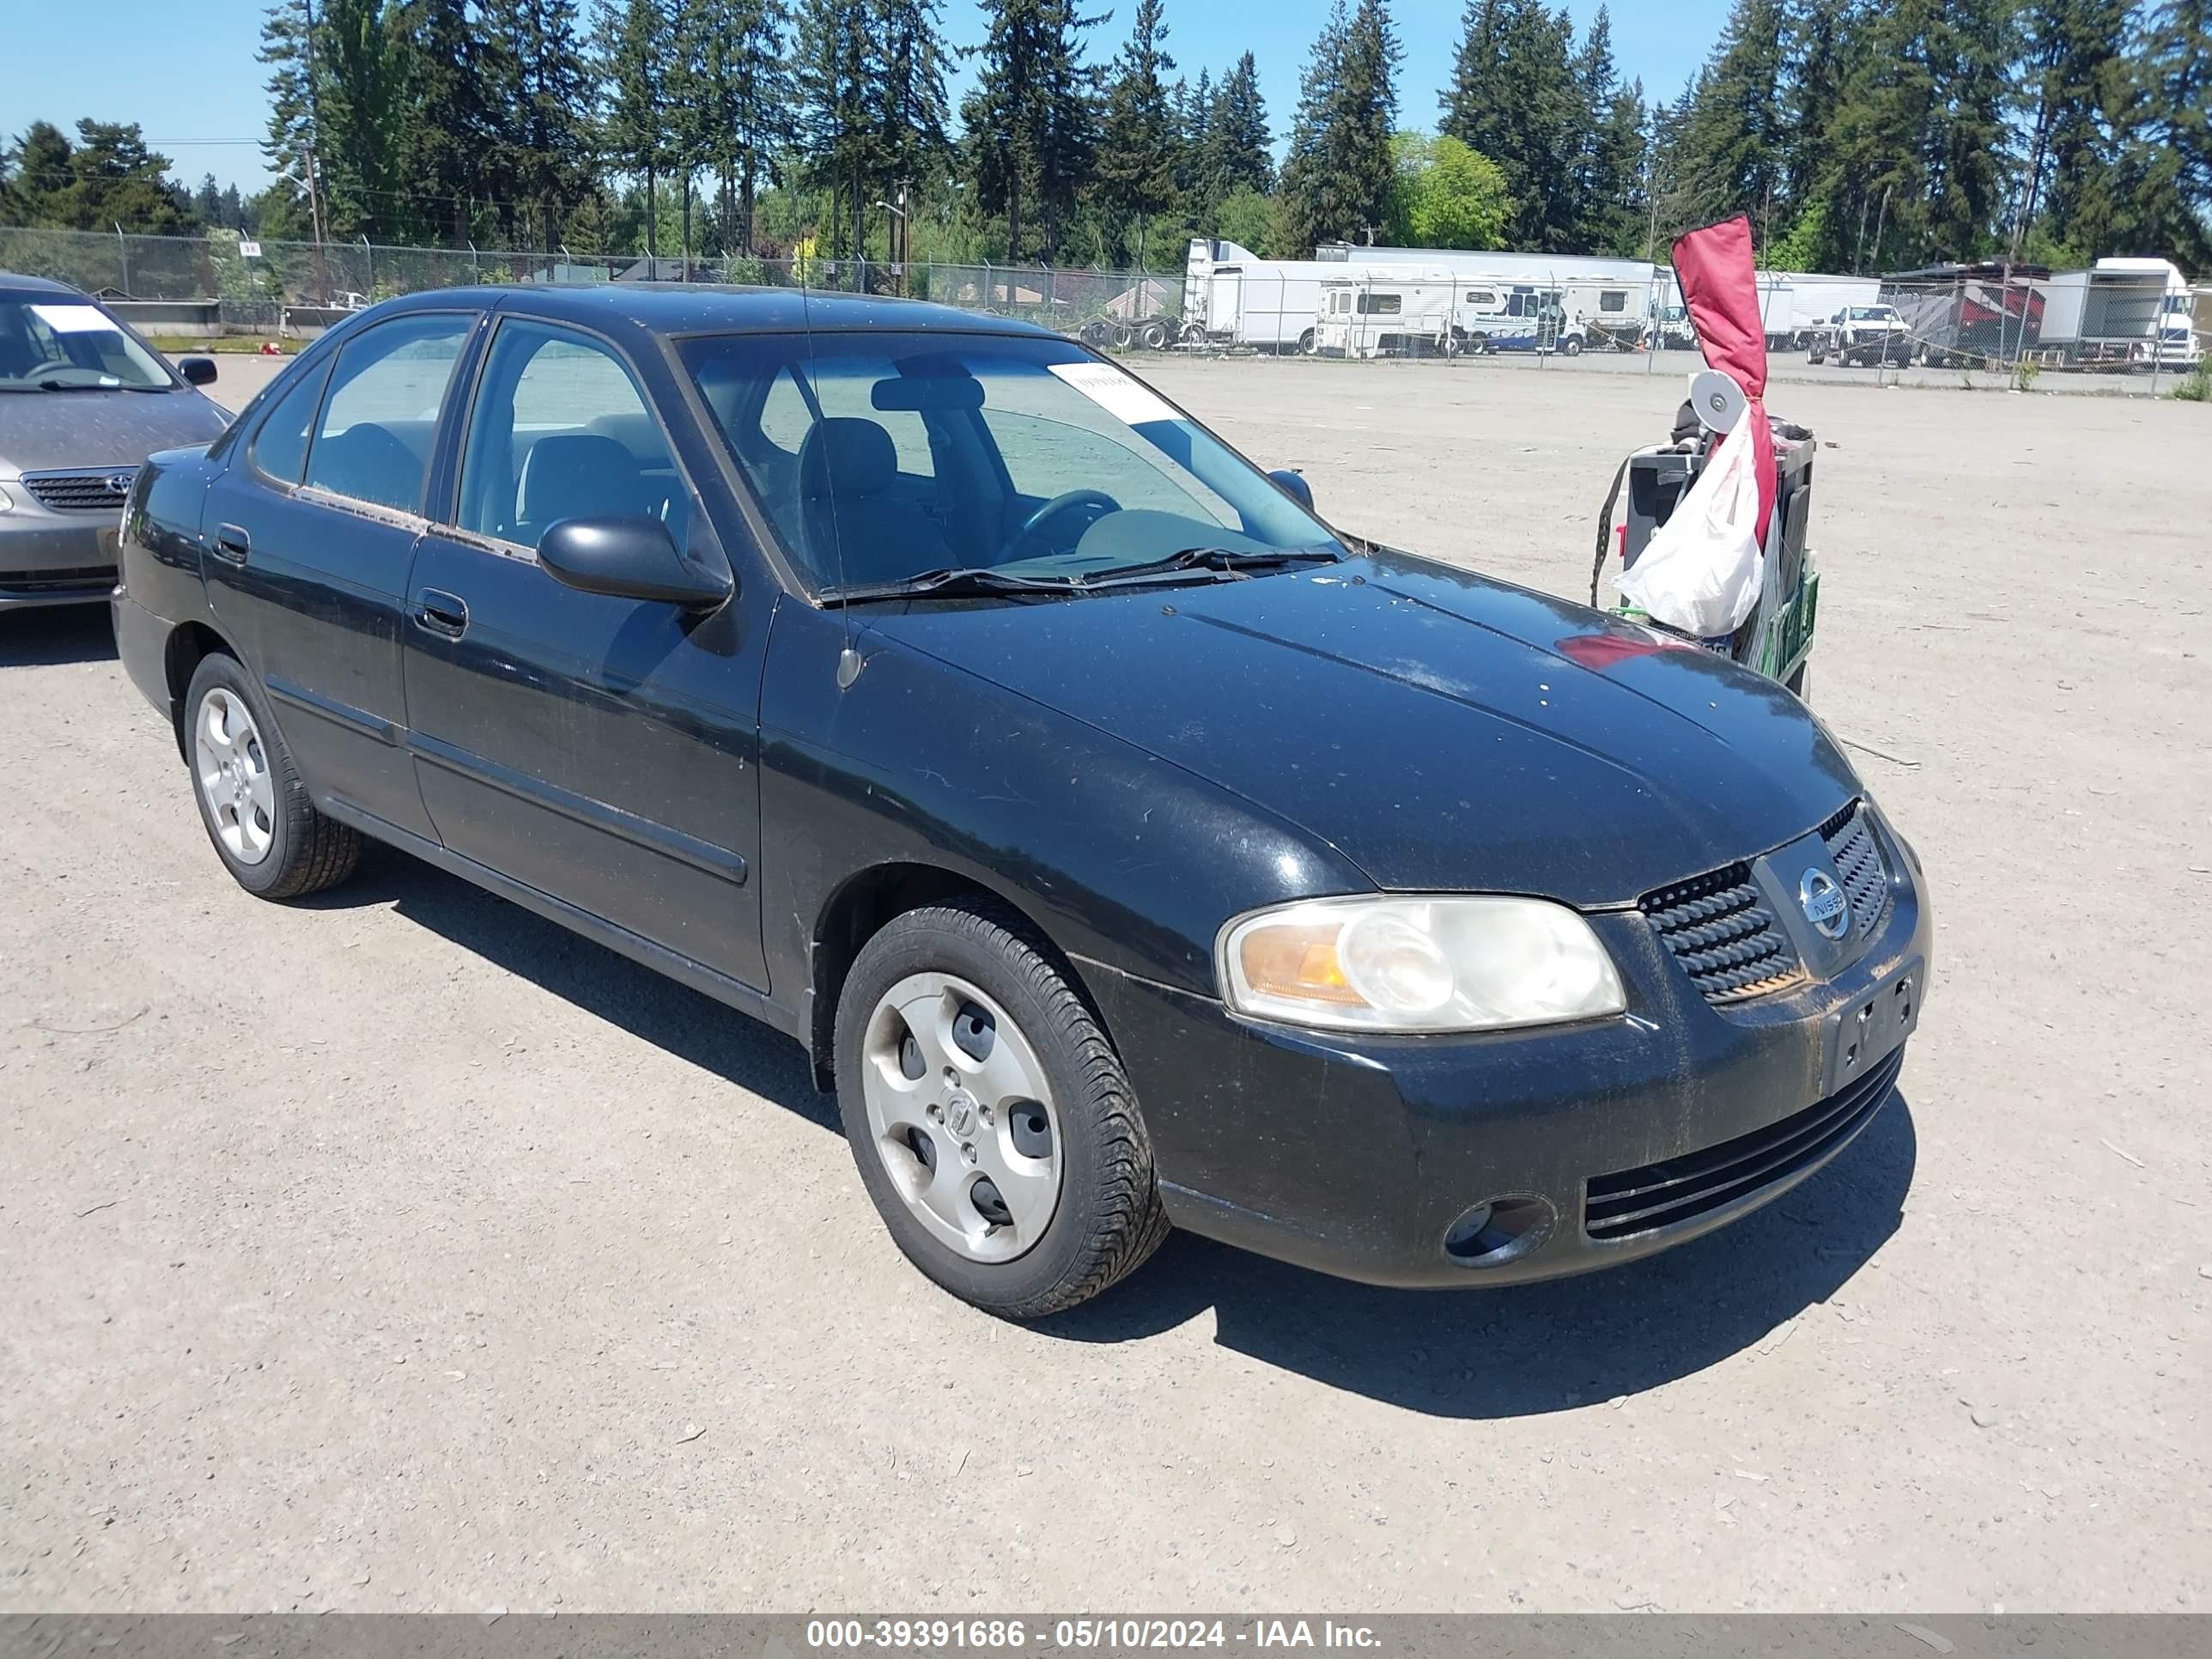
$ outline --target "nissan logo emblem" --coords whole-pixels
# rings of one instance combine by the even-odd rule
[[[1799,886],[1799,901],[1805,915],[1821,936],[1831,940],[1841,939],[1850,927],[1849,901],[1841,887],[1824,872],[1815,867],[1804,871]]]

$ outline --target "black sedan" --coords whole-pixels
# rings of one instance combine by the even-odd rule
[[[1084,347],[1030,326],[900,301],[628,286],[426,294],[374,307],[305,351],[210,449],[158,455],[131,494],[115,622],[130,674],[173,727],[215,850],[249,892],[295,898],[343,879],[368,836],[458,872],[797,1037],[837,1098],[863,1182],[902,1250],[956,1294],[1013,1317],[1066,1309],[1139,1264],[1172,1224],[1331,1272],[1389,1285],[1491,1285],[1626,1261],[1709,1231],[1774,1198],[1843,1149],[1888,1100],[1926,984],[1930,925],[1916,860],[1820,724],[1779,685],[1583,609],[1333,532],[1294,473],[1263,474],[1149,387]]]

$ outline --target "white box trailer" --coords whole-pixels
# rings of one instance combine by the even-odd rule
[[[2189,325],[2187,283],[2176,266],[2160,258],[2106,258],[2089,269],[2057,273],[2042,284],[2041,325],[2031,340],[2034,358],[2049,366],[2130,368],[2191,366],[2203,356]]]
[[[1268,260],[1230,240],[1194,237],[1189,244],[1184,286],[1183,338],[1276,350],[1312,350],[1322,277],[1344,270],[1340,262]]]

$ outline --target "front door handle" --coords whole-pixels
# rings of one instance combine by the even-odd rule
[[[226,523],[219,525],[215,539],[215,550],[219,556],[234,563],[245,564],[250,554],[250,535],[245,528],[238,525]]]
[[[445,638],[459,639],[465,632],[469,619],[468,605],[459,598],[444,591],[427,588],[417,592],[412,617],[416,626]]]

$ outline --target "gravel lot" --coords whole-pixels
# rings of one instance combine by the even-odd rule
[[[939,1295],[895,1255],[794,1045],[529,915],[392,853],[311,906],[262,905],[234,890],[206,844],[169,738],[120,673],[102,614],[0,618],[0,1606],[21,1609],[871,1608],[963,1613],[1267,1608],[2203,1610],[2212,1599],[2212,778],[2204,727],[2212,686],[2212,408],[1790,383],[1773,402],[1824,438],[1814,532],[1826,580],[1813,697],[1923,855],[1936,893],[1939,968],[1898,1104],[1828,1171],[1745,1224],[1638,1267],[1516,1291],[1418,1297],[1352,1287],[1182,1237],[1119,1293],[1044,1329],[1006,1327]],[[1256,362],[1149,367],[1148,374],[1267,464],[1305,467],[1323,510],[1351,527],[1562,593],[1586,582],[1593,513],[1620,454],[1666,429],[1680,377]],[[225,361],[220,393],[241,404],[262,365]]]

